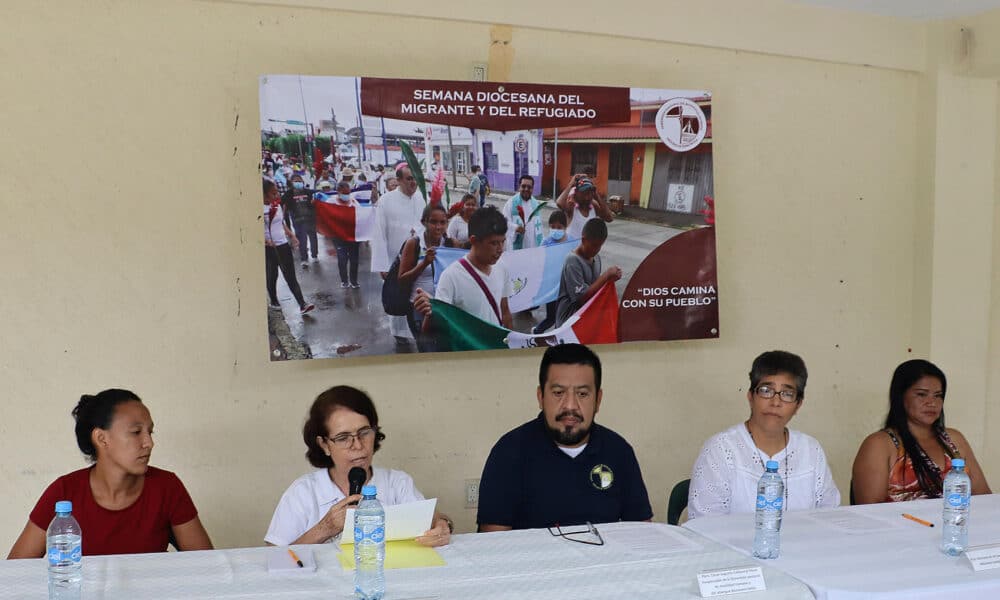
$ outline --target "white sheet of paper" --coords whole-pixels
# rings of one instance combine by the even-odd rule
[[[807,517],[821,524],[847,534],[862,534],[893,529],[897,526],[883,520],[874,518],[848,510],[832,510],[816,512]]]
[[[432,521],[436,505],[436,498],[416,502],[396,505],[383,506],[386,516],[386,541],[412,539],[421,535],[431,528]],[[346,535],[341,536],[341,545],[353,544],[353,538],[355,508],[349,508],[346,514],[344,531]]]
[[[312,549],[307,546],[297,546],[293,549],[298,557],[303,562],[303,567],[299,567],[289,553],[286,546],[268,548],[267,559],[267,569],[269,573],[287,575],[301,575],[309,573],[314,573],[317,569],[317,564]]]
[[[662,555],[700,549],[700,544],[686,537],[678,531],[648,523],[640,523],[621,523],[616,527],[606,532],[597,527],[607,545],[630,555],[637,556]],[[585,527],[578,526],[570,529],[577,530]]]
[[[751,567],[738,567],[699,572],[697,576],[700,594],[704,598],[708,598],[754,591],[765,591],[766,587],[761,567]]]
[[[985,545],[972,547],[967,548],[965,554],[971,563],[974,571],[980,571],[1000,568],[1000,544]]]

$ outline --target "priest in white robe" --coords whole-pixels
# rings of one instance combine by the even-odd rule
[[[543,204],[533,197],[534,179],[529,175],[522,175],[519,184],[517,193],[510,197],[501,210],[508,222],[508,237],[506,246],[507,250],[517,250],[542,246],[544,232],[539,207]]]
[[[420,220],[426,202],[417,187],[416,180],[407,165],[397,169],[398,187],[380,197],[376,207],[376,229],[372,243],[372,254],[371,271],[377,273],[387,273],[405,241],[423,230]],[[391,333],[398,338],[412,339],[405,317],[389,317]]]

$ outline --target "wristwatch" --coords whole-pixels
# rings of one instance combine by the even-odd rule
[[[445,515],[441,515],[440,519],[441,518],[446,521],[447,524],[449,529],[449,534],[454,533],[454,524],[452,520],[447,516]]]

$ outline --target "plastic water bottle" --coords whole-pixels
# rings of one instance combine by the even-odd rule
[[[360,502],[355,512],[354,546],[355,568],[355,597],[359,600],[381,600],[385,592],[384,565],[385,549],[385,513],[380,503],[376,498],[376,485],[365,485],[362,489],[363,498]]]
[[[50,600],[77,600],[81,599],[82,575],[82,534],[80,526],[72,514],[72,503],[68,501],[58,501],[55,506],[56,515],[48,528],[46,535],[46,542],[48,565],[48,584]]]
[[[753,556],[757,558],[768,559],[778,558],[780,551],[780,531],[782,518],[784,495],[784,483],[777,471],[779,464],[775,461],[767,461],[766,470],[758,482],[757,490],[755,534],[753,545]]]
[[[941,551],[949,555],[957,556],[963,553],[968,545],[968,519],[970,507],[971,481],[965,470],[965,460],[960,458],[954,458],[951,464],[951,469],[945,478],[943,485],[943,521]]]

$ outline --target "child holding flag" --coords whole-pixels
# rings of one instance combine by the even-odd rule
[[[435,291],[435,299],[448,303],[488,323],[512,329],[512,319],[507,298],[513,293],[506,269],[497,263],[504,251],[507,231],[507,220],[495,207],[487,206],[475,211],[469,221],[470,251],[467,256],[454,262],[443,271]],[[426,317],[431,314],[430,296],[427,291],[417,288],[413,307]]]
[[[621,267],[615,265],[602,272],[602,265],[599,253],[608,235],[606,223],[600,219],[589,219],[583,226],[581,243],[575,251],[567,256],[562,271],[556,317],[556,328],[560,326],[602,288],[608,282],[618,281],[622,275]]]
[[[433,205],[429,204],[424,209],[421,220],[424,230],[422,234],[408,239],[401,249],[398,279],[401,286],[412,289],[410,300],[412,305],[420,289],[433,296],[435,292],[434,265],[437,247],[455,247],[453,240],[445,235],[447,224],[447,214],[445,208],[439,204]],[[433,337],[423,331],[424,314],[413,308],[407,316],[407,322],[420,352],[437,352]]]
[[[566,229],[568,222],[566,215],[562,210],[555,210],[550,215],[548,221],[550,234],[543,241],[541,246],[545,247],[567,242]],[[532,334],[538,334],[544,332],[550,328],[555,324],[559,297],[550,302],[546,303],[546,315],[543,321],[531,329]]]

